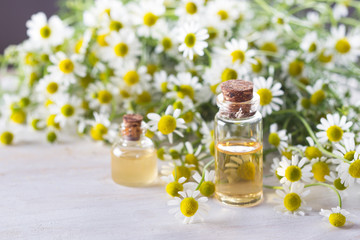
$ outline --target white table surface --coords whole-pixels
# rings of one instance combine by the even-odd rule
[[[336,207],[337,203],[335,194],[321,187],[312,188],[312,192],[306,200],[314,209],[305,217],[286,216],[275,212],[275,191],[265,190],[265,200],[261,205],[251,208],[239,208],[222,205],[214,199],[209,200],[210,211],[203,223],[184,225],[168,213],[167,196],[163,185],[159,184],[146,188],[130,188],[117,185],[111,180],[110,171],[109,147],[96,144],[83,139],[67,139],[55,145],[48,144],[33,134],[22,134],[22,139],[18,139],[15,145],[10,147],[0,147],[0,239],[119,239],[225,239],[326,239],[360,239],[360,188],[354,188],[352,195],[344,200],[344,208],[352,213],[350,226],[342,229],[331,227],[318,213],[321,207],[326,208]],[[265,183],[270,183],[274,180],[266,178]]]

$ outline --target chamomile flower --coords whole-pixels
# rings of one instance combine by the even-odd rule
[[[184,177],[182,177],[177,180],[175,180],[174,176],[171,174],[167,176],[162,176],[161,179],[167,183],[166,188],[166,192],[172,197],[178,197],[181,195],[178,193],[184,190],[184,184],[186,180],[186,178]]]
[[[83,16],[84,22],[85,25],[89,27],[98,27],[104,20],[110,16],[111,16],[112,11],[118,11],[122,9],[123,9],[123,5],[120,1],[116,0],[96,0],[94,6],[84,12]]]
[[[345,25],[341,25],[337,28],[331,28],[331,38],[327,41],[328,47],[334,55],[335,60],[338,64],[343,65],[348,65],[349,63],[356,62],[360,54],[360,43],[359,39],[360,35],[355,33],[351,34],[346,34],[346,29]]]
[[[160,72],[156,72],[154,75],[154,78],[155,86],[159,91],[163,93],[167,93],[169,91],[168,76],[166,72],[167,71],[161,70]]]
[[[188,189],[185,191],[179,191],[180,196],[168,201],[168,206],[175,206],[175,208],[170,209],[169,212],[171,214],[175,214],[175,218],[181,218],[185,224],[192,223],[198,219],[203,220],[203,215],[207,213],[209,207],[205,204],[209,199],[200,195],[200,191]]]
[[[29,21],[27,21],[26,25],[28,29],[26,34],[29,36],[31,43],[48,51],[50,47],[53,47],[62,44],[64,40],[68,38],[72,35],[73,31],[71,28],[66,25],[62,21],[59,17],[55,15],[51,17],[47,20],[47,18],[45,14],[41,12],[33,15]]]
[[[207,155],[204,153],[202,153],[202,146],[200,145],[199,144],[195,152],[193,145],[189,142],[185,142],[186,151],[186,155],[184,156],[184,160],[187,164],[195,166],[195,168],[199,167],[199,165],[203,165],[202,164],[201,160]]]
[[[299,58],[298,53],[297,51],[289,51],[283,62],[282,66],[283,72],[283,76],[286,76],[294,78],[298,78],[302,76],[303,76],[304,72],[305,68],[304,70],[305,65],[303,60]]]
[[[238,156],[230,156],[229,163],[228,161],[225,165],[225,169],[224,171],[226,178],[230,184],[234,182],[245,181],[251,182],[254,181],[260,181],[261,177],[261,174],[259,174],[259,161],[255,158],[259,158],[256,156],[249,158],[243,157],[240,155]]]
[[[39,100],[44,100],[60,92],[63,92],[65,89],[63,84],[60,83],[61,79],[54,77],[50,74],[51,75],[46,75],[45,77],[41,79],[36,87],[36,91],[40,94],[36,95],[39,97]]]
[[[319,139],[320,142],[324,143],[328,141],[332,142],[333,143],[338,142],[345,138],[348,138],[353,137],[353,133],[347,132],[349,130],[353,123],[351,121],[347,121],[347,120],[346,116],[342,116],[340,119],[340,115],[337,113],[333,114],[328,114],[327,113],[326,118],[321,118],[320,120],[321,124],[317,124],[317,128],[321,131],[315,134]]]
[[[130,7],[134,15],[134,22],[137,26],[137,32],[139,36],[148,37],[154,35],[154,30],[162,19],[160,18],[165,12],[164,0],[141,0],[138,4],[134,3]]]
[[[58,95],[54,97],[53,104],[50,105],[50,112],[55,116],[53,120],[57,123],[59,123],[60,127],[64,127],[66,125],[71,125],[75,123],[80,117],[83,112],[83,110],[81,106],[82,103],[80,99],[75,96],[63,95]]]
[[[254,79],[254,89],[260,97],[260,110],[263,116],[270,115],[274,109],[274,111],[276,111],[280,110],[280,107],[283,103],[283,101],[280,97],[285,93],[281,90],[281,83],[277,82],[273,84],[273,78],[269,76],[266,80],[264,77],[259,77]]]
[[[355,182],[360,183],[360,153],[359,148],[355,153],[354,156],[354,160],[352,160],[349,164],[348,162],[344,162],[340,163],[336,169],[338,172],[342,184],[346,187],[351,187]]]
[[[248,48],[248,42],[244,39],[231,39],[231,40],[225,43],[225,45],[226,49],[224,49],[218,48],[214,50],[227,61],[233,64],[237,67],[250,68],[251,63],[252,64],[256,64],[257,63],[255,59],[253,58],[256,54],[255,50],[252,50]]]
[[[309,160],[305,158],[301,158],[299,162],[299,156],[295,155],[293,155],[291,161],[287,159],[287,158],[283,156],[281,162],[279,163],[279,167],[277,170],[277,174],[283,178],[280,179],[280,183],[284,184],[289,186],[292,183],[300,181],[309,182],[310,182],[312,175],[311,170],[311,166],[307,163],[309,163]]]
[[[180,21],[199,21],[202,13],[204,9],[204,1],[202,0],[181,0],[181,2],[177,8],[176,9],[175,14],[179,17]]]
[[[178,52],[177,47],[178,42],[177,41],[177,37],[174,30],[170,29],[170,25],[165,22],[159,22],[160,26],[154,30],[157,31],[156,37],[157,35],[158,37],[158,43],[155,49],[155,53],[165,53],[171,56],[175,56]]]
[[[308,211],[312,209],[308,207],[306,207],[306,203],[304,199],[310,192],[310,190],[306,190],[304,189],[305,185],[303,183],[298,182],[294,183],[293,183],[289,186],[284,184],[284,189],[282,190],[276,190],[277,195],[282,199],[283,203],[275,209],[279,211],[283,212],[287,215],[291,214],[295,215],[304,216],[306,211]]]
[[[118,89],[113,85],[110,83],[106,84],[106,85],[100,82],[97,82],[90,85],[87,90],[87,97],[89,101],[89,105],[92,109],[100,107],[100,112],[108,112],[110,109],[111,102],[115,99],[115,95],[118,93]]]
[[[123,29],[125,29],[131,26],[131,19],[129,15],[124,7],[119,7],[117,8],[113,8],[110,10],[110,14],[104,14],[103,20],[101,22],[101,26],[98,32],[100,35],[107,34],[113,31],[117,32]],[[121,6],[121,1],[120,4]]]
[[[134,32],[130,29],[124,29],[119,32],[112,32],[107,36],[105,37],[106,43],[109,45],[105,47],[99,52],[100,57],[102,58],[110,64],[110,66],[116,69],[120,66],[125,62],[135,62],[137,56],[141,55],[140,43],[136,37]]]
[[[282,177],[277,174],[277,169],[281,166],[279,165],[280,163],[280,159],[277,157],[276,156],[273,160],[273,163],[271,165],[271,169],[270,171],[275,174],[276,177],[280,180]]]
[[[159,132],[163,135],[167,135],[170,143],[174,142],[173,141],[173,135],[174,133],[180,136],[181,137],[183,137],[183,134],[178,130],[176,129],[184,129],[188,128],[186,127],[184,119],[180,118],[179,117],[181,113],[180,109],[173,110],[173,106],[168,106],[163,116],[159,116],[161,115],[154,113],[150,113],[146,116],[151,120],[148,123],[149,127],[150,126],[149,130],[153,132],[157,131],[158,132]]]
[[[214,136],[214,132],[213,128],[211,131],[210,129],[206,122],[202,122],[202,125],[200,131],[202,134],[203,135],[201,139],[202,144],[204,144],[205,145],[208,152],[213,156],[215,155],[215,147]],[[213,126],[213,122],[210,122],[209,125],[212,126]]]
[[[333,153],[336,155],[343,157],[348,160],[350,161],[354,160],[354,155],[356,151],[355,141],[354,138],[345,138],[339,143],[334,144],[334,148]],[[335,162],[333,163],[341,163],[341,160],[335,159],[334,160]]]
[[[0,121],[0,144],[3,145],[7,145],[5,146],[11,145],[13,144],[15,137],[15,133],[8,123],[4,118],[1,118]]]
[[[314,159],[315,158],[320,158],[322,157],[322,153],[319,149],[315,144],[314,140],[310,137],[306,137],[307,142],[308,140],[309,146],[305,147],[304,152],[306,158],[310,160]]]
[[[240,11],[242,10],[245,5],[245,3],[237,3],[237,1],[230,0],[224,1],[219,0],[215,0],[208,3],[207,10],[208,14],[213,18],[216,19],[217,25],[216,23],[216,28],[218,29],[225,30],[229,31],[236,23],[236,21],[241,15],[240,16]]]
[[[194,101],[197,94],[196,93],[200,91],[202,87],[202,86],[199,82],[199,78],[195,76],[192,76],[191,73],[187,72],[180,72],[176,75],[178,76],[171,75],[169,78],[169,82],[173,87],[173,91],[170,92],[166,95],[169,97],[176,97],[182,99],[187,98],[185,97],[192,99],[190,100]]]
[[[281,54],[285,51],[284,50],[282,46],[283,43],[279,35],[280,34],[275,31],[267,30],[263,32],[262,32],[258,39],[256,40],[256,44],[261,51],[267,52],[275,54]]]
[[[313,174],[314,179],[320,182],[325,182],[325,177],[329,175],[330,173],[330,166],[331,160],[325,157],[321,157],[319,158],[313,158],[311,161],[312,170],[311,171]]]
[[[53,75],[51,76],[61,81],[61,83],[65,85],[66,86],[76,83],[77,79],[77,77],[84,77],[86,74],[86,68],[85,66],[78,63],[76,55],[73,55],[69,57],[62,52],[58,52],[54,55],[50,56],[50,60],[54,65],[48,67],[48,71]]]
[[[286,129],[283,129],[278,131],[278,127],[277,124],[272,124],[270,127],[270,131],[268,139],[269,143],[277,148],[281,152],[285,150],[286,147],[287,149],[288,143],[288,137],[286,133]]]
[[[320,27],[322,26],[322,22],[320,18],[320,14],[318,12],[314,11],[311,11],[307,12],[306,16],[307,24],[309,24],[309,26],[316,27]]]
[[[110,142],[112,142],[115,138],[117,134],[116,130],[117,128],[115,125],[110,122],[108,114],[103,114],[95,112],[94,113],[94,120],[88,121],[88,124],[91,126],[90,131],[90,135],[93,140],[97,141],[101,141],[106,140]]]
[[[179,179],[183,177],[187,179],[185,180],[188,181],[191,177],[192,172],[191,168],[193,168],[193,165],[185,164],[187,163],[183,164],[180,160],[176,160],[172,162],[168,162],[168,164],[167,165],[163,165],[161,169],[161,174],[167,176],[171,174],[175,177],[174,178],[178,180]],[[173,155],[177,153],[173,152],[170,154]],[[180,153],[179,156],[180,158]]]
[[[336,227],[341,227],[345,225],[346,223],[347,217],[348,217],[350,213],[344,209],[343,209],[338,206],[335,208],[331,208],[331,210],[327,210],[321,209],[320,213],[319,214],[327,218],[330,224]]]
[[[215,191],[215,171],[213,170],[209,171],[205,170],[204,175],[204,180],[201,184],[199,190],[202,195],[208,197],[212,196]],[[200,184],[202,177],[197,171],[193,176],[196,182]]]
[[[317,32],[315,31],[311,32],[310,32],[305,35],[300,45],[301,49],[305,52],[305,58],[306,62],[309,62],[314,59],[317,55],[320,47],[320,43],[318,39]]]
[[[344,1],[336,3],[333,8],[333,10],[332,12],[335,19],[338,20],[344,17],[347,17],[349,13],[348,6],[348,4],[347,3],[352,0],[344,0]]]
[[[337,190],[342,191],[346,190],[348,188],[341,182],[341,178],[339,178],[337,174],[336,174],[332,171],[331,170],[330,174],[325,176],[324,178],[331,183],[332,183]]]
[[[191,60],[193,60],[194,55],[196,54],[200,56],[204,56],[204,49],[208,47],[208,43],[204,40],[208,39],[209,35],[206,29],[204,29],[200,28],[200,25],[194,22],[187,22],[182,25],[179,29],[178,35],[178,39],[181,44],[178,48],[179,52],[183,52],[183,57],[187,57]]]
[[[313,105],[319,105],[325,100],[326,96],[325,92],[323,89],[324,81],[321,79],[320,79],[316,81],[316,83],[312,86],[306,86],[306,89],[311,96],[310,97],[310,103]]]

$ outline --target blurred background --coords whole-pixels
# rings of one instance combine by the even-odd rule
[[[2,33],[0,39],[0,54],[2,54],[5,48],[9,45],[13,44],[17,44],[23,41],[26,37],[26,21],[35,13],[41,11],[45,12],[47,16],[50,16],[57,12],[58,7],[57,4],[57,0],[0,0],[0,32]]]

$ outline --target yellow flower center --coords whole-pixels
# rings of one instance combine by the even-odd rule
[[[122,42],[114,46],[114,51],[116,55],[116,56],[121,57],[125,57],[127,54],[129,50],[129,49],[128,45]]]
[[[212,26],[208,27],[207,28],[209,36],[209,40],[215,39],[218,35],[218,30],[214,27],[210,27]]]
[[[25,123],[26,119],[26,113],[22,110],[17,110],[13,111],[10,117],[10,118],[14,123],[21,124]]]
[[[168,83],[166,82],[162,82],[160,86],[161,91],[164,93],[168,92],[168,87],[167,89]]]
[[[170,149],[169,154],[170,152],[171,157],[174,159],[179,159],[180,157],[180,153],[174,149]]]
[[[118,31],[123,28],[123,24],[122,23],[118,21],[112,20],[109,25],[109,29],[112,31]]]
[[[174,109],[178,109],[183,110],[184,106],[182,102],[180,101],[178,101],[174,103],[173,106]]]
[[[350,175],[354,178],[360,178],[360,159],[358,159],[356,160],[350,164],[349,169],[349,171],[348,169]]]
[[[13,141],[14,137],[13,133],[9,132],[10,131],[7,131],[3,132],[0,136],[0,142],[4,145],[11,145]]]
[[[210,144],[209,148],[210,152],[210,153],[213,157],[215,154],[215,144],[213,140]]]
[[[197,166],[198,165],[198,161],[197,157],[193,154],[186,154],[185,159],[185,163],[190,164]]]
[[[301,169],[297,166],[289,166],[285,171],[285,176],[289,181],[294,182],[299,181],[301,179],[302,173]]]
[[[262,62],[259,58],[255,58],[256,62],[257,63],[253,63],[251,64],[252,70],[253,72],[257,73],[261,72],[263,66]]]
[[[194,113],[191,111],[189,111],[185,113],[181,116],[187,124],[188,123],[189,123],[193,121],[194,117]]]
[[[134,70],[130,70],[132,71],[128,71],[123,78],[126,84],[130,86],[131,86],[138,83],[140,79],[140,77],[138,73]]]
[[[53,127],[57,129],[61,129],[60,128],[59,122],[58,124],[55,120],[56,115],[55,114],[51,114],[47,119],[47,122],[46,123],[48,127]]]
[[[277,52],[278,51],[278,47],[277,47],[276,43],[272,42],[267,42],[263,44],[260,49],[263,51],[273,52]]]
[[[61,107],[61,112],[65,117],[69,117],[73,116],[75,112],[75,108],[71,105],[69,104],[65,104],[65,105]]]
[[[197,5],[193,2],[188,2],[185,7],[187,13],[192,15],[196,13],[197,11]]]
[[[310,99],[304,98],[302,98],[300,103],[303,108],[305,109],[309,109],[311,105],[311,103]]]
[[[341,191],[345,190],[347,188],[342,182],[341,184],[341,180],[342,179],[339,178],[335,179],[333,183],[336,188],[337,189]]]
[[[350,51],[351,47],[351,46],[349,42],[346,38],[343,38],[339,40],[336,43],[335,48],[339,53],[344,54],[348,53]]]
[[[236,71],[235,70],[230,68],[227,68],[222,72],[221,77],[221,81],[224,82],[225,82],[229,80],[237,79],[238,75]]]
[[[30,103],[30,99],[26,97],[22,97],[24,98],[21,98],[19,102],[19,106],[22,108],[27,107]]]
[[[289,193],[285,196],[284,201],[284,205],[286,208],[287,209],[292,212],[292,211],[296,211],[301,205],[301,199],[299,195],[295,193]]]
[[[158,17],[154,14],[150,12],[149,12],[145,14],[143,20],[144,24],[150,27],[156,24],[156,23],[158,19]]]
[[[310,160],[314,158],[320,158],[322,155],[321,151],[317,148],[314,146],[308,146],[305,150],[305,157],[309,159]]]
[[[351,151],[347,152],[344,156],[344,158],[350,161],[352,161],[354,159],[355,151]]]
[[[75,53],[79,54],[83,44],[83,39],[81,39],[76,43],[75,47],[74,51],[75,49]]]
[[[113,97],[111,93],[107,90],[102,90],[98,92],[97,97],[97,98],[101,105],[102,104],[106,104],[110,103]]]
[[[172,197],[176,197],[180,196],[178,192],[181,191],[183,191],[183,185],[176,181],[172,182],[171,182],[166,185],[166,192]]]
[[[46,39],[50,37],[51,36],[51,32],[52,32],[49,26],[47,25],[45,26],[40,29],[40,33],[41,37]]]
[[[325,93],[321,88],[320,90],[318,90],[311,95],[310,100],[311,104],[316,105],[318,105],[326,98]]]
[[[72,73],[74,69],[74,63],[69,59],[65,59],[61,61],[60,60],[59,67],[59,68],[63,73],[68,74]]]
[[[149,130],[147,130],[145,134],[146,137],[150,138],[150,139],[154,137],[155,133]],[[163,159],[159,158],[162,160],[165,160]]]
[[[260,98],[260,105],[263,106],[270,104],[272,101],[273,96],[271,91],[270,90],[266,88],[261,88],[263,89],[260,89],[256,92],[259,94]]]
[[[97,141],[99,141],[103,140],[103,135],[107,134],[108,130],[108,128],[103,125],[104,124],[99,123],[94,126],[92,126],[90,130],[90,134],[93,139]]]
[[[195,98],[194,97],[194,88],[193,90],[192,86],[188,85],[181,85],[179,89],[179,91],[177,91],[177,95],[178,97],[183,99],[184,98],[187,96],[191,99]]]
[[[151,102],[151,94],[147,91],[143,91],[142,93],[137,96],[137,98],[136,103],[141,104],[145,104]]]
[[[87,88],[89,84],[93,82],[94,80],[90,75],[86,75],[85,77],[80,78],[80,84],[83,88]]]
[[[190,48],[194,47],[194,46],[196,42],[196,37],[194,33],[188,33],[185,38],[184,42],[186,45],[186,46]]]
[[[33,86],[34,83],[38,80],[38,76],[36,72],[32,72],[30,75],[29,80],[29,85],[32,86]]]
[[[53,94],[57,92],[58,91],[58,87],[59,87],[57,83],[55,82],[51,82],[47,85],[46,89],[49,94]]]
[[[55,142],[57,138],[57,136],[55,132],[49,132],[47,135],[47,141],[51,143]]]
[[[172,41],[169,37],[165,37],[163,38],[161,43],[165,51],[169,50],[169,48],[170,50],[173,44]]]
[[[277,19],[277,23],[280,25],[283,25],[285,22],[283,18],[278,17]]]
[[[282,151],[284,152],[280,153],[288,159],[291,160],[292,158],[292,152],[290,151]]]
[[[197,211],[199,206],[197,201],[193,198],[192,197],[188,197],[184,199],[183,199],[180,204],[180,209],[183,215],[187,217],[192,217]]]
[[[315,42],[313,42],[309,47],[308,51],[311,52],[315,52],[317,50],[317,46]]]
[[[255,174],[256,172],[254,163],[247,161],[249,162],[245,162],[241,164],[240,164],[237,170],[237,172],[240,178],[245,179],[243,180],[251,181],[255,179]]]
[[[269,136],[268,140],[270,144],[271,144],[276,147],[278,147],[280,143],[280,138],[277,133],[271,133]]]
[[[330,171],[328,164],[327,164],[324,162],[319,161],[319,162],[314,163],[312,167],[312,173],[314,174],[314,178],[319,181],[322,182],[326,181],[325,180],[324,176],[329,175]]]
[[[34,65],[38,64],[38,62],[36,58],[36,55],[33,53],[30,52],[26,54],[25,59],[25,64],[31,66],[36,66]]]
[[[217,13],[217,14],[220,18],[222,20],[227,20],[229,17],[229,15],[227,11],[223,10],[219,10]]]
[[[296,60],[290,63],[289,64],[289,68],[288,70],[290,75],[294,77],[299,75],[303,72],[304,64],[302,61]]]
[[[167,115],[163,116],[162,116],[158,123],[158,128],[161,133],[165,135],[167,135],[171,133],[175,130],[177,125],[176,120],[173,116]]]
[[[331,54],[327,55],[325,54],[325,50],[322,50],[318,58],[320,62],[324,63],[328,63],[332,61],[333,56]]]
[[[343,130],[338,126],[334,125],[334,126],[329,127],[326,132],[327,134],[328,139],[332,142],[337,142],[341,140],[343,135]]]
[[[231,53],[232,61],[234,64],[236,61],[240,61],[238,62],[243,63],[245,59],[245,55],[244,51],[238,50],[236,50]]]
[[[121,89],[123,90],[120,90],[120,94],[124,99],[125,97],[125,99],[130,97],[131,96],[129,92],[125,90]]]
[[[96,39],[97,43],[101,46],[103,47],[108,46],[108,44],[106,40],[106,37],[109,35],[107,34],[101,34],[103,35],[98,35]]]
[[[40,119],[33,119],[31,122],[31,127],[32,125],[33,129],[37,131],[42,129],[43,128],[39,127]]]
[[[180,179],[182,177],[186,177],[184,178],[189,179],[191,175],[191,173],[190,169],[184,166],[176,166],[176,167],[173,171],[173,175],[175,178],[175,170],[176,172],[176,180]]]
[[[215,187],[214,183],[210,181],[207,181],[202,183],[199,189],[201,194],[204,196],[209,197],[215,192]]]
[[[147,73],[151,75],[152,76],[153,76],[155,72],[156,72],[158,68],[157,65],[153,64],[148,64],[147,67]]]
[[[344,226],[344,225],[346,222],[346,217],[340,213],[331,213],[329,217],[329,221],[332,225],[336,227],[340,227]]]
[[[165,149],[162,147],[163,148],[159,148],[157,151],[157,156],[160,160],[164,160]]]

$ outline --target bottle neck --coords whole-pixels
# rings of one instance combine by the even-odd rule
[[[256,113],[259,106],[260,100],[260,98],[258,94],[254,93],[253,97],[251,100],[243,102],[232,102],[224,100],[223,94],[222,93],[217,96],[217,105],[219,108],[218,116],[225,119],[235,120],[239,120],[246,119],[253,117]]]

